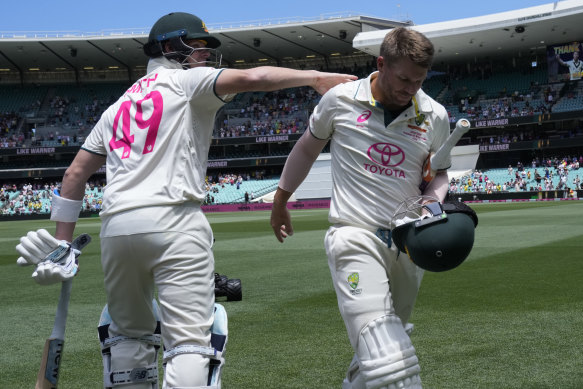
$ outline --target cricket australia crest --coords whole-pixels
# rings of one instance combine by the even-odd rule
[[[425,114],[418,114],[415,119],[415,123],[419,126],[424,123],[425,119]]]
[[[360,273],[357,272],[350,274],[347,279],[349,285],[352,290],[350,290],[350,293],[354,295],[360,294],[362,290],[361,288],[358,288],[359,280],[359,274]]]

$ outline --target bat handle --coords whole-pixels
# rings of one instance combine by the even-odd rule
[[[72,278],[62,282],[61,287],[60,295],[57,308],[53,329],[51,334],[51,338],[56,339],[64,339],[66,322],[68,314],[68,310],[72,286]],[[81,234],[71,243],[71,247],[80,250],[91,242],[91,236],[88,234]]]
[[[463,118],[457,121],[456,126],[454,130],[446,140],[440,148],[430,159],[430,165],[432,170],[440,170],[448,167],[444,166],[450,155],[452,150],[461,138],[470,128],[470,124],[469,120]]]
[[[57,310],[54,324],[53,329],[51,334],[51,338],[58,339],[64,339],[66,322],[67,318],[69,302],[72,288],[72,279],[70,279],[62,282],[59,301],[57,306]]]
[[[460,119],[456,122],[456,129],[458,129],[461,131],[462,135],[464,134],[470,129],[471,125],[470,121],[468,119],[464,118]]]

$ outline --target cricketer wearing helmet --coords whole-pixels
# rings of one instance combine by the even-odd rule
[[[310,85],[321,94],[340,83],[357,79],[350,75],[269,67],[261,67],[243,70],[214,68],[221,56],[215,50],[221,43],[210,35],[201,19],[191,14],[176,12],[161,17],[152,28],[143,51],[150,57],[146,75],[135,82],[102,116],[89,135],[63,178],[60,196],[54,196],[51,219],[57,221],[55,238],[71,242],[87,179],[106,163],[107,184],[103,196],[101,243],[102,264],[107,301],[98,324],[103,356],[105,387],[142,388],[158,388],[158,371],[157,352],[161,338],[164,348],[164,388],[220,387],[220,372],[224,361],[223,354],[227,334],[225,309],[214,303],[214,262],[212,250],[213,234],[201,208],[205,195],[204,186],[208,155],[216,112],[237,93],[248,91],[266,91]],[[153,300],[156,291],[158,303]]]
[[[445,108],[427,95],[420,89],[429,69],[434,51],[433,45],[424,35],[411,29],[395,28],[384,37],[377,63],[378,70],[362,80],[337,86],[324,95],[310,118],[309,129],[295,145],[286,162],[274,200],[270,223],[279,242],[294,233],[286,204],[288,199],[307,175],[311,166],[326,143],[331,142],[331,171],[333,183],[329,220],[332,225],[325,236],[325,248],[340,310],[355,354],[343,383],[343,388],[421,388],[420,367],[416,353],[406,330],[424,271],[416,265],[392,243],[390,235],[391,219],[400,203],[408,197],[424,195],[442,202],[447,193],[448,183],[446,171],[439,172],[430,184],[421,192],[424,161],[443,144],[449,135],[449,120]]]

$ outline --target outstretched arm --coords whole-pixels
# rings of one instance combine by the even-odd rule
[[[282,243],[287,236],[293,235],[293,227],[291,223],[291,217],[287,207],[287,202],[291,196],[307,176],[311,167],[328,140],[315,138],[308,129],[296,144],[289,155],[283,170],[279,185],[274,198],[270,222],[276,238]]]
[[[304,86],[309,86],[315,89],[318,93],[323,94],[338,84],[356,80],[356,76],[345,74],[323,72],[312,70],[298,70],[280,67],[274,67],[266,66],[242,70],[238,69],[226,69],[221,72],[216,81],[215,90],[219,96],[250,91],[272,91],[282,89]]]
[[[564,66],[567,66],[567,64],[561,59],[559,53],[558,55],[557,53],[556,58],[559,63],[560,64]]]

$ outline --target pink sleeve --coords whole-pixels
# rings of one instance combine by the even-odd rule
[[[293,148],[288,157],[283,170],[279,183],[279,187],[284,190],[293,193],[299,186],[307,176],[313,164],[324,147],[327,143],[329,139],[319,139],[313,136],[308,128],[300,138]]]

